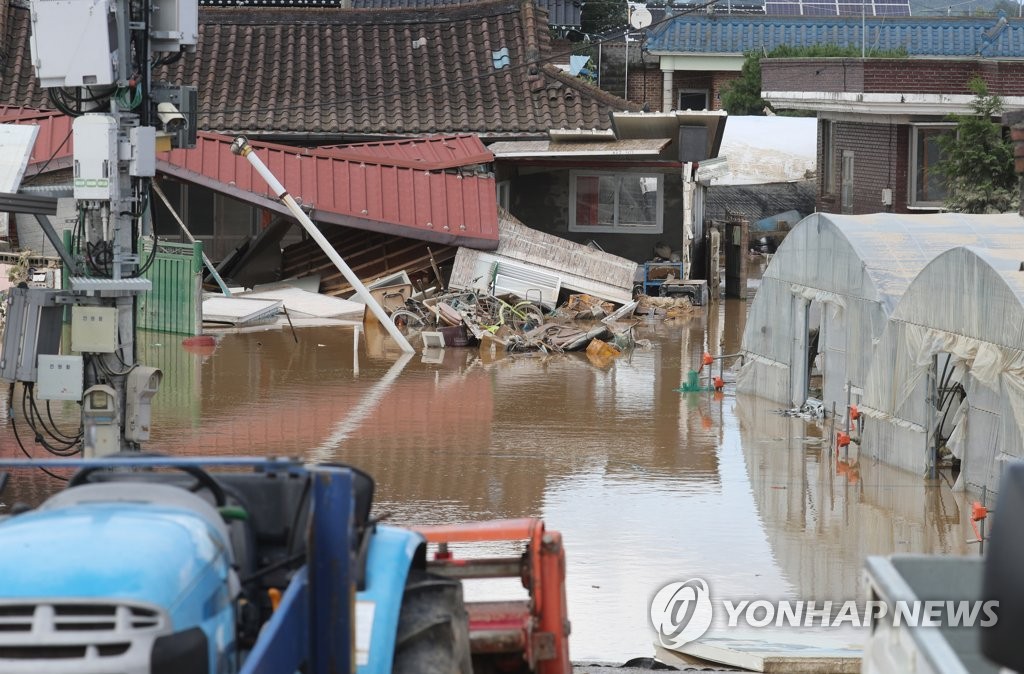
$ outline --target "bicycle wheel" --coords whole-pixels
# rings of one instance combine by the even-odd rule
[[[409,310],[400,309],[393,312],[391,316],[392,321],[402,334],[407,337],[412,334],[418,333],[424,329],[426,325],[425,319],[421,316]]]
[[[541,325],[544,321],[544,315],[542,309],[528,301],[518,303],[514,306],[508,305],[503,305],[501,311],[501,318],[502,322],[509,323],[516,331],[528,331]]]

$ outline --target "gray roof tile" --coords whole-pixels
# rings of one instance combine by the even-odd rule
[[[490,137],[538,135],[553,127],[609,128],[611,111],[633,109],[627,102],[564,73],[545,62],[550,39],[546,17],[531,0],[500,0],[422,9],[353,10],[349,9],[207,8],[200,11],[200,38],[197,50],[153,76],[199,87],[199,128],[214,131],[320,138],[471,132]],[[28,11],[11,9],[8,0],[0,0],[13,37],[6,65],[0,69],[0,104],[50,107],[31,70],[28,41]],[[496,69],[491,53],[507,47],[510,65]]]

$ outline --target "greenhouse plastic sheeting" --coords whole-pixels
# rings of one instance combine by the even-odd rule
[[[927,465],[929,437],[936,422],[936,412],[929,409],[930,390],[927,375],[935,357],[947,356],[958,369],[968,398],[954,417],[955,428],[947,443],[961,461],[961,478],[969,487],[996,490],[1004,462],[1024,457],[1024,274],[1019,270],[1024,254],[1024,230],[1019,241],[1001,250],[962,246],[943,253],[926,266],[907,289],[882,335],[868,376],[861,408],[868,417],[862,451],[883,461],[919,472]]]
[[[753,357],[744,364],[737,388],[791,407],[802,404],[806,395],[801,384],[807,374],[807,324],[812,305],[816,302],[821,314],[818,349],[823,355],[823,401],[827,410],[834,401],[839,410],[846,408],[846,382],[859,389],[864,387],[876,344],[892,311],[915,276],[936,256],[956,246],[975,245],[987,248],[1024,249],[1024,221],[1016,214],[982,215],[953,214],[904,215],[900,214],[840,215],[817,213],[804,219],[789,233],[767,267],[749,313],[742,341],[742,350]]]

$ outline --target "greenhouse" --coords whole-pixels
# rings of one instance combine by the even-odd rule
[[[957,247],[934,258],[907,288],[881,336],[868,376],[861,408],[866,417],[861,454],[914,472],[925,472],[949,452],[960,465],[958,485],[995,491],[1004,462],[1024,457],[1024,267],[1024,234],[1013,244],[998,248]]]
[[[1017,214],[991,215],[940,214],[910,215],[886,213],[853,216],[818,213],[805,218],[788,234],[764,272],[760,286],[750,308],[742,340],[745,361],[738,375],[737,391],[758,395],[785,406],[800,406],[809,399],[821,401],[827,411],[834,405],[841,416],[845,413],[848,385],[853,402],[860,398],[872,360],[874,348],[901,296],[924,266],[940,254],[958,246],[1024,249],[1024,222]]]

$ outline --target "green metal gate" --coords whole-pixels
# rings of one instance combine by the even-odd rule
[[[158,241],[155,260],[144,275],[152,282],[152,290],[140,297],[137,306],[137,326],[142,329],[190,335],[200,334],[202,326],[202,242],[181,244]],[[144,239],[139,244],[140,256],[143,261],[148,260],[152,247],[151,240]]]

